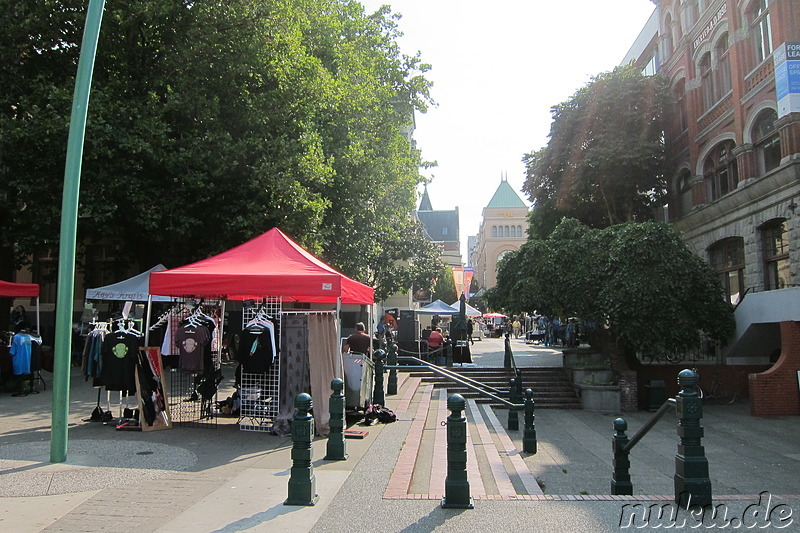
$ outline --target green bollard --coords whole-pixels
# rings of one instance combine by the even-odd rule
[[[509,407],[507,430],[519,430],[519,418],[517,410],[513,407]],[[510,382],[509,401],[514,404],[520,403],[521,399],[517,395],[518,387],[516,378],[511,378]]]
[[[454,363],[453,362],[453,342],[454,341],[450,340],[445,343],[446,357],[446,367],[452,367]]]
[[[622,418],[617,418],[614,422],[614,428],[617,433],[613,436],[612,447],[614,456],[613,461],[613,471],[611,485],[611,495],[633,495],[633,490],[629,471],[630,467],[629,451],[624,451],[624,447],[628,444],[629,440],[625,432],[627,429],[627,422]]]
[[[441,503],[441,508],[474,509],[474,503],[470,493],[469,483],[467,477],[467,454],[466,450],[467,434],[466,419],[462,414],[466,406],[464,398],[458,394],[453,394],[448,397],[447,406],[451,412],[447,420],[447,456],[448,464],[445,482],[445,494]]]
[[[397,366],[397,346],[393,343],[388,346],[388,354],[387,361],[390,368],[388,377],[386,395],[396,395],[398,387],[398,378],[396,366]]]
[[[327,441],[327,453],[324,459],[329,460],[345,460],[349,457],[346,451],[346,440],[344,436],[345,418],[345,395],[343,394],[344,382],[341,378],[334,378],[331,383],[332,393],[329,401],[330,423],[330,430]]]
[[[685,508],[712,505],[712,491],[708,463],[701,440],[705,433],[700,423],[702,416],[702,400],[695,389],[699,379],[698,374],[688,368],[678,373],[678,381],[681,389],[676,400],[676,410],[678,418],[678,426],[677,430],[680,441],[676,458],[676,472],[674,477],[675,495],[675,502]]]
[[[304,506],[314,506],[319,498],[316,492],[312,461],[312,436],[314,420],[309,413],[313,404],[311,396],[305,393],[299,393],[295,399],[295,412],[292,423],[292,435],[293,447],[291,453],[293,463],[288,486],[288,496],[283,505]]]
[[[383,406],[385,405],[384,378],[384,367],[385,353],[381,350],[376,350],[373,358],[375,363],[374,368],[374,386],[372,403]]]
[[[525,392],[525,423],[523,437],[523,449],[524,453],[537,454],[537,443],[535,425],[534,402],[532,389],[528,388]]]

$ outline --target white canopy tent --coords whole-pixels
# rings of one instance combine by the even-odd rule
[[[478,317],[483,316],[481,312],[475,308],[465,303],[466,309],[466,317]],[[459,309],[460,302],[458,301],[450,305],[455,309]]]
[[[87,289],[85,297],[88,300],[103,300],[126,301],[147,302],[149,297],[150,273],[167,270],[164,265],[158,264],[152,268],[129,279],[99,288]],[[167,302],[171,301],[171,297],[167,296],[153,296],[151,301]]]

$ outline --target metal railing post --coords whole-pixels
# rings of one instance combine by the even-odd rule
[[[385,353],[381,350],[376,350],[374,354],[374,386],[372,403],[383,406],[385,403],[384,378],[384,365]]]
[[[519,430],[519,417],[518,412],[513,406],[509,407],[507,428],[510,430]],[[522,400],[518,396],[518,387],[516,378],[511,378],[510,382],[509,401],[513,404],[518,404]]]
[[[332,392],[329,402],[329,407],[330,419],[329,423],[330,429],[327,441],[326,455],[324,459],[329,460],[345,460],[349,457],[346,451],[346,440],[344,436],[345,416],[345,395],[343,394],[344,382],[341,378],[334,378],[331,383]]]
[[[396,370],[398,356],[397,355],[397,345],[393,343],[388,345],[388,351],[387,362],[390,368],[388,378],[386,392],[387,395],[397,395],[398,383],[397,368]]]
[[[697,392],[696,387],[699,379],[697,373],[689,369],[685,369],[678,374],[678,380],[681,390],[678,394],[676,406],[678,421],[677,433],[680,438],[676,460],[676,470],[674,478],[675,492],[675,502],[687,509],[691,506],[704,506],[712,504],[712,490],[709,475],[709,466],[701,442],[704,432],[703,427],[699,424],[702,417],[702,399]]]
[[[466,450],[467,434],[466,419],[462,414],[466,406],[464,398],[458,394],[453,394],[448,397],[447,406],[451,413],[448,417],[447,422],[447,475],[445,481],[445,494],[441,503],[441,508],[473,509],[474,505],[470,492],[469,482],[467,478],[467,455]]]
[[[292,463],[290,478],[288,484],[288,496],[283,505],[302,506],[314,506],[318,500],[312,462],[312,439],[314,420],[309,412],[313,406],[312,397],[306,393],[299,393],[295,399],[295,412],[292,423],[292,438],[293,446],[291,452]]]
[[[524,453],[537,454],[537,442],[535,426],[535,419],[533,393],[532,389],[528,388],[525,392],[525,423],[523,437],[523,449]]]
[[[612,439],[612,447],[614,455],[613,464],[613,471],[611,485],[611,495],[633,495],[633,489],[629,472],[630,468],[629,451],[627,447],[629,440],[625,432],[627,429],[627,422],[622,418],[617,418],[614,422],[614,429],[616,432]]]

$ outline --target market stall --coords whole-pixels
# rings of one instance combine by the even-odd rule
[[[245,333],[264,334],[261,338],[292,339],[279,349],[269,348],[267,363],[251,368],[243,367],[241,375],[242,429],[271,430],[278,421],[291,416],[294,389],[301,387],[302,375],[307,373],[317,419],[324,431],[327,421],[331,379],[343,376],[342,358],[337,340],[340,336],[339,315],[343,304],[371,305],[374,301],[374,290],[338,272],[306,251],[278,229],[275,228],[235,248],[196,263],[150,274],[150,292],[154,295],[205,300],[212,299],[222,301],[239,300],[253,303],[243,308],[243,338],[257,346]],[[297,302],[332,305],[328,311],[303,310],[283,311],[283,302]],[[254,417],[244,414],[251,401]]]
[[[41,339],[39,335],[40,323],[39,301],[40,289],[39,285],[34,283],[13,283],[0,280],[0,297],[21,298],[36,298],[36,329],[30,332],[28,323],[20,323],[21,328],[12,327],[8,334],[0,359],[0,368],[4,377],[8,375],[21,376],[30,376],[30,390],[35,391],[34,378],[43,381],[39,372],[41,365]],[[28,358],[27,368],[22,368],[16,363],[12,363],[9,351],[22,344],[28,346],[27,350]],[[23,321],[25,313],[21,314]],[[21,338],[25,338],[24,344]]]

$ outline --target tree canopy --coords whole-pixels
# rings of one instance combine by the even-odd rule
[[[186,0],[145,0],[106,3],[89,108],[81,188],[79,240],[84,243],[114,240],[126,261],[177,266],[220,252],[276,226],[341,271],[375,287],[379,298],[410,287],[415,280],[430,286],[441,267],[437,253],[412,215],[422,158],[406,136],[415,111],[424,112],[431,103],[425,63],[399,53],[397,19],[385,7],[371,16],[354,0],[235,0],[228,2],[198,2]],[[39,2],[0,1],[0,114],[0,169],[8,217],[0,221],[1,244],[12,251],[16,268],[29,263],[39,247],[57,245],[66,142],[79,47],[85,15],[82,0],[47,0]]]
[[[619,67],[612,71],[598,75],[566,101],[551,108],[553,118],[547,146],[524,156],[527,176],[523,189],[534,204],[531,218],[532,234],[545,237],[564,216],[576,218],[590,227],[601,228],[624,222],[651,220],[654,208],[662,204],[667,192],[663,133],[668,109],[672,98],[666,80],[661,76],[644,76],[636,67]]]
[[[670,225],[655,222],[618,224],[604,229],[592,229],[573,219],[564,219],[546,239],[532,238],[517,251],[506,255],[499,266],[497,286],[489,290],[486,297],[491,307],[515,313],[523,311],[563,317],[576,316],[608,327],[610,334],[630,350],[657,353],[692,349],[699,345],[701,332],[721,340],[727,339],[734,331],[732,307],[726,301],[718,278],[709,265],[690,250]]]

